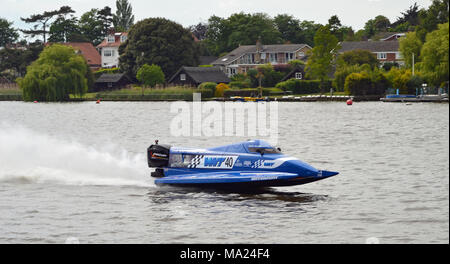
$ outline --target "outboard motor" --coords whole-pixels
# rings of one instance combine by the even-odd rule
[[[158,144],[158,140],[155,140],[155,144],[151,145],[147,150],[147,152],[148,166],[158,168],[155,170],[156,171],[151,173],[151,176],[156,177],[162,177],[164,176],[162,167],[164,167],[168,166],[170,150],[171,145],[160,145]]]

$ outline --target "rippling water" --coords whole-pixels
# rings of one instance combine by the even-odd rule
[[[104,102],[98,105],[92,102],[57,104],[37,104],[18,102],[0,102],[0,243],[64,243],[68,238],[75,237],[82,243],[365,243],[367,238],[377,238],[380,243],[449,243],[449,104],[356,103],[350,107],[341,102],[325,103],[279,103],[279,144],[285,153],[299,158],[317,168],[339,171],[339,176],[306,185],[274,189],[258,193],[229,193],[156,187],[150,177],[145,158],[145,148],[156,139],[174,145],[198,147],[210,147],[248,139],[240,137],[172,137],[168,132],[172,115],[169,111],[169,102]]]

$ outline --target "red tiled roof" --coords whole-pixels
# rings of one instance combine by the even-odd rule
[[[128,34],[127,32],[124,32],[120,33],[115,33],[115,42],[108,42],[106,37],[98,46],[97,44],[97,48],[110,47],[119,47],[121,45],[120,38],[122,36],[127,36]]]
[[[78,50],[81,54],[86,60],[88,65],[91,67],[100,67],[101,65],[101,57],[99,53],[96,49],[92,44],[93,43],[85,42],[68,42],[66,43],[60,43],[60,44],[68,46],[70,46],[76,50]]]

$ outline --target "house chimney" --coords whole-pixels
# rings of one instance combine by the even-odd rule
[[[256,42],[256,52],[260,52],[264,49],[263,48],[261,40],[261,37],[258,37],[257,41]]]

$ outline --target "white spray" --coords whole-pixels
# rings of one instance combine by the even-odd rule
[[[0,124],[0,181],[20,181],[42,183],[52,182],[50,183],[81,185],[108,185],[155,186],[149,175],[149,170],[146,165],[145,154],[137,154],[133,155],[126,151],[110,145],[100,150],[72,141],[61,140],[21,127],[17,127],[4,124]]]

